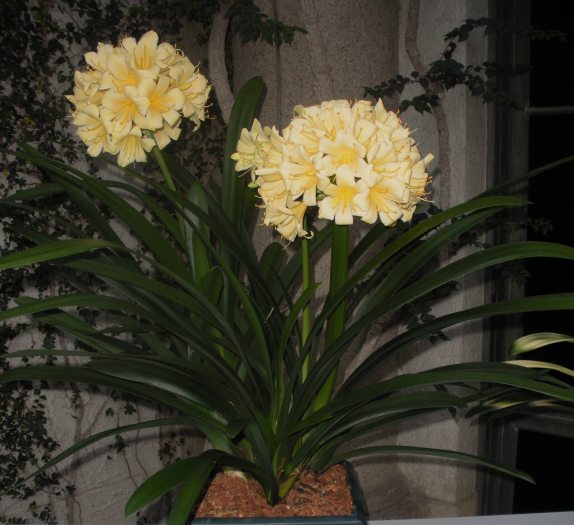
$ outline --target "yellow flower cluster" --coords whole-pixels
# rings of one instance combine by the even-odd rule
[[[191,119],[195,124],[195,130],[205,118],[205,107],[210,89],[206,79],[182,53],[169,43],[158,43],[158,35],[150,30],[137,41],[133,38],[125,38],[116,46],[100,43],[96,52],[85,53],[85,58],[88,68],[83,71],[76,71],[74,93],[66,97],[74,104],[73,123],[77,126],[78,135],[88,147],[88,153],[95,157],[103,151],[118,156],[118,165],[125,166],[134,162],[145,162],[146,152],[151,150],[156,143],[160,149],[179,137],[182,117]],[[153,139],[148,136],[143,131],[151,132]]]
[[[367,223],[373,223],[379,218],[386,225],[393,225],[399,220],[410,221],[419,200],[424,196],[428,178],[426,167],[433,158],[430,154],[422,159],[409,131],[394,112],[386,111],[380,99],[374,106],[369,102],[360,100],[352,104],[345,100],[335,100],[308,107],[296,106],[294,118],[281,134],[274,128],[262,127],[256,119],[251,130],[243,129],[233,159],[237,161],[236,171],[251,170],[253,180],[263,201],[264,224],[275,227],[282,236],[291,241],[297,236],[307,236],[303,221],[307,207],[318,206],[318,217],[333,220],[338,224],[352,224],[354,215]]]

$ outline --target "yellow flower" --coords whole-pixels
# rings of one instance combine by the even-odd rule
[[[337,171],[335,178],[335,183],[327,182],[319,186],[326,197],[319,202],[319,212],[318,217],[333,220],[340,225],[353,223],[353,215],[359,215],[361,212],[359,201],[361,194],[367,191],[366,185],[362,180],[357,182],[355,178],[353,170],[347,165],[342,165]]]
[[[196,67],[186,58],[184,57],[181,63],[175,66],[170,69],[170,75],[175,82],[175,87],[179,88],[184,97],[184,101],[182,109],[184,117],[190,118],[196,125],[196,129],[200,126],[201,121],[205,120],[205,107],[210,90],[206,78],[198,72]]]
[[[162,128],[154,132],[154,137],[157,145],[159,149],[162,149],[169,144],[172,140],[174,141],[178,139],[181,132],[181,128],[177,127],[177,125],[171,126],[165,122]]]
[[[243,130],[236,151],[232,156],[237,162],[236,170],[250,169],[266,211],[265,223],[275,227],[279,233],[289,240],[301,234],[303,218],[292,219],[293,209],[303,215],[309,206],[319,206],[318,218],[333,220],[338,224],[352,224],[354,216],[372,224],[378,219],[388,227],[400,220],[411,220],[418,202],[424,197],[428,178],[426,167],[433,156],[428,156],[422,160],[408,128],[403,125],[395,113],[386,111],[380,100],[374,105],[367,101],[331,100],[312,106],[297,106],[294,111],[294,117],[280,135],[274,130],[266,132],[256,120],[251,131]]]
[[[88,147],[88,154],[93,157],[97,156],[103,151],[114,153],[114,148],[110,145],[109,137],[99,113],[97,106],[90,104],[85,106],[82,110],[75,112],[73,116],[73,121],[74,125],[78,126],[78,134],[81,139]]]
[[[179,89],[175,88],[170,89],[170,83],[167,77],[161,76],[156,83],[151,79],[142,79],[138,87],[138,93],[143,97],[147,99],[149,104],[145,116],[145,122],[140,126],[149,130],[155,130],[161,128],[165,122],[170,126],[174,126],[180,118],[179,110],[181,110],[184,100],[183,95]]]
[[[119,136],[127,134],[134,125],[144,127],[147,123],[145,116],[150,106],[150,102],[148,98],[140,95],[135,87],[131,86],[127,86],[122,92],[111,90],[107,91],[102,100],[102,116],[106,122],[108,131],[112,136]]]
[[[108,69],[108,60],[114,53],[114,48],[109,44],[98,43],[97,52],[89,52],[84,54],[85,61],[92,69],[100,74],[99,89],[104,90],[110,89],[113,85],[113,79]]]
[[[131,128],[129,133],[123,136],[116,138],[112,143],[118,154],[118,162],[119,166],[124,167],[134,162],[146,162],[146,152],[150,152],[155,144],[154,140],[143,136],[140,128],[135,126]]]
[[[112,82],[116,91],[121,93],[127,86],[137,86],[139,75],[135,68],[133,68],[129,62],[127,54],[115,53],[108,58],[108,70],[112,78]]]
[[[168,69],[182,62],[184,59],[183,55],[177,51],[175,47],[169,43],[163,42],[158,45],[157,48],[155,58],[157,64],[163,69]]]
[[[305,154],[303,146],[293,147],[290,151],[289,158],[280,164],[280,173],[284,180],[289,180],[289,193],[291,198],[296,199],[301,197],[306,206],[315,206],[317,203],[317,186],[319,178],[317,166],[318,156],[311,157]]]
[[[99,106],[104,93],[99,90],[99,80],[91,71],[87,72],[82,72],[76,71],[74,75],[75,85],[73,91],[73,95],[66,95],[66,98],[75,105],[76,109],[82,109],[89,104],[93,104]]]
[[[319,149],[324,155],[321,160],[322,171],[324,175],[329,176],[333,175],[340,166],[348,166],[354,173],[358,173],[359,167],[364,163],[363,159],[366,153],[365,147],[351,135],[343,131],[338,131],[335,136],[333,141],[322,137],[319,143]]]
[[[409,187],[400,178],[382,176],[372,170],[362,178],[368,189],[367,191],[357,196],[356,202],[361,210],[360,216],[363,221],[372,224],[379,218],[384,225],[389,226],[395,224],[398,219],[402,217],[404,212],[403,208],[409,204],[410,200],[410,196]]]
[[[243,171],[248,169],[261,167],[263,164],[271,146],[270,139],[270,128],[263,128],[258,120],[255,118],[251,130],[242,129],[237,146],[237,151],[232,154],[231,158],[237,162],[235,169],[238,171]]]
[[[205,118],[205,107],[210,89],[206,80],[183,54],[169,43],[158,43],[158,34],[150,30],[138,40],[128,36],[115,46],[99,43],[96,51],[84,54],[88,69],[75,72],[74,94],[65,96],[74,105],[73,120],[82,141],[88,145],[90,155],[95,156],[103,152],[118,154],[118,162],[122,165],[145,160],[145,152],[149,151],[154,142],[152,138],[142,137],[142,130],[153,132],[155,141],[160,149],[179,137],[182,116],[194,121],[196,129]]]
[[[307,207],[302,202],[290,202],[285,205],[275,203],[267,205],[265,208],[264,223],[265,225],[274,227],[280,235],[289,241],[293,241],[297,236],[302,237],[306,237],[310,234],[303,229],[303,218]]]
[[[127,37],[122,40],[120,49],[124,49],[127,64],[141,75],[153,78],[156,78],[160,70],[160,66],[157,62],[158,35],[153,31],[149,31],[142,36],[137,43],[133,37]]]
[[[288,184],[289,180],[282,172],[281,167],[288,158],[289,154],[285,142],[274,128],[269,131],[269,148],[263,164],[252,172],[256,175],[255,183],[258,187],[258,192],[265,204],[271,201],[281,200],[284,206],[289,195]]]

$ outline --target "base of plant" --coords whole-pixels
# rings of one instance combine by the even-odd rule
[[[302,525],[317,523],[328,524],[364,525],[366,512],[363,499],[350,464],[339,464],[318,475],[310,471],[303,473],[289,494],[278,504],[272,507],[266,501],[259,485],[254,481],[219,473],[212,481],[195,514],[192,524],[217,523],[229,525],[255,523]]]

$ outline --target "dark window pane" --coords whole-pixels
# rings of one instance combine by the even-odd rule
[[[539,106],[574,105],[574,90],[571,82],[567,80],[574,63],[574,33],[573,29],[574,11],[574,2],[559,0],[532,0],[531,21],[532,25],[547,30],[560,30],[568,33],[567,42],[562,42],[557,39],[531,41],[531,61],[530,106]]]
[[[528,238],[532,240],[556,242],[574,246],[574,163],[570,163],[536,177],[529,183],[528,198],[533,204],[528,207],[528,217],[535,221],[550,221],[552,229],[545,235],[542,231],[529,230]],[[530,118],[529,141],[529,163],[533,169],[563,157],[574,154],[574,148],[568,130],[574,128],[574,114],[565,116],[538,116]],[[526,269],[531,275],[526,284],[526,295],[554,293],[574,292],[574,262],[563,260],[537,258],[526,261]],[[540,331],[550,331],[574,335],[574,314],[571,310],[558,312],[539,312],[525,315],[524,320],[525,333],[532,333]],[[574,346],[564,343],[547,347],[529,355],[533,359],[552,360],[574,369]]]
[[[513,513],[551,512],[568,511],[574,510],[574,495],[571,474],[574,468],[574,440],[558,436],[528,431],[519,431],[516,467],[527,472],[535,478],[536,486],[520,480],[516,481],[513,509]]]

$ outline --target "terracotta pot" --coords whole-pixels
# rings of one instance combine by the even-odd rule
[[[269,517],[235,517],[217,518],[213,517],[207,518],[193,518],[188,525],[212,524],[229,525],[267,524],[275,525],[367,525],[366,516],[367,515],[365,502],[354,471],[350,463],[344,462],[343,464],[350,489],[352,504],[352,513],[348,515],[318,516]]]

